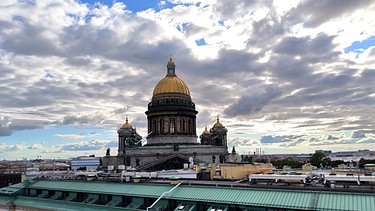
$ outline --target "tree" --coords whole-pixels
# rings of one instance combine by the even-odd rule
[[[325,158],[325,154],[322,152],[318,152],[320,151],[316,152],[310,157],[310,161],[311,165],[315,166],[320,167],[321,164],[323,164],[323,159]],[[327,162],[326,159],[325,162]]]
[[[272,165],[276,167],[277,169],[281,169],[285,166],[290,166],[292,168],[301,168],[303,164],[302,162],[290,160],[273,160],[272,162],[271,160]]]

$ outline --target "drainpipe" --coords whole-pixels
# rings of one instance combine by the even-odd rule
[[[145,210],[149,211],[152,207],[156,205],[160,199],[162,199],[167,193],[169,197],[171,193],[171,192],[177,188],[180,184],[182,184],[183,181],[182,181],[179,183],[170,190],[166,192],[163,193],[151,206],[147,207],[147,209]]]

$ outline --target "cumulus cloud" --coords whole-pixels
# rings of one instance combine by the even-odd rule
[[[55,134],[55,136],[66,139],[82,139],[86,137],[82,134]]]
[[[10,136],[14,131],[29,130],[41,129],[45,128],[49,125],[54,125],[56,124],[51,121],[47,120],[31,119],[13,119],[12,117],[8,116],[0,116],[0,137],[3,136]]]
[[[53,2],[37,1],[9,1],[0,3],[1,14],[0,19],[0,136],[7,144],[11,142],[15,131],[46,129],[52,126],[67,126],[80,128],[90,125],[113,129],[124,122],[125,115],[129,116],[138,131],[147,131],[147,119],[144,113],[151,98],[154,86],[166,75],[166,64],[171,53],[177,67],[176,73],[188,85],[199,112],[197,121],[199,127],[214,123],[213,115],[220,114],[231,127],[233,143],[246,146],[249,142],[234,141],[242,134],[257,134],[262,143],[273,144],[291,143],[296,146],[309,143],[310,137],[316,137],[316,144],[335,143],[354,143],[371,137],[369,132],[373,126],[375,97],[373,88],[375,61],[374,47],[369,46],[357,52],[349,49],[359,49],[357,44],[372,37],[375,33],[375,24],[372,20],[375,5],[373,1],[290,1],[239,1],[234,4],[228,0],[212,1],[164,1],[154,8],[142,11],[131,11],[125,3],[119,2],[88,4],[77,1],[57,0]],[[67,146],[68,150],[98,148],[87,143]],[[81,142],[82,136],[58,132],[58,136]],[[354,131],[350,140],[332,135],[346,131]],[[283,137],[286,133],[307,135],[304,140]]]
[[[271,143],[276,143],[289,142],[295,140],[293,139],[297,139],[301,137],[301,136],[290,135],[284,136],[279,136],[265,135],[267,136],[262,136],[260,140],[261,143],[266,143],[264,144]]]
[[[85,142],[81,142],[69,144],[64,144],[66,145],[61,146],[61,150],[72,151],[87,151],[103,149],[109,145],[113,145],[109,143],[111,143],[111,141],[99,140],[91,140],[93,141]]]
[[[351,138],[359,138],[357,139],[366,138],[368,136],[374,136],[375,134],[375,130],[356,130],[352,132]]]
[[[252,95],[241,96],[241,97],[238,101],[231,105],[226,109],[224,111],[225,114],[233,117],[241,115],[246,115],[255,113],[260,112],[262,108],[268,104],[273,99],[281,95],[281,91],[276,87],[271,86],[267,87],[263,90],[256,90],[259,92]]]
[[[22,144],[18,144],[8,145],[3,143],[1,144],[0,145],[0,152],[2,153],[10,151],[19,151],[25,149],[25,146]]]
[[[12,132],[9,128],[9,126],[11,123],[11,118],[7,116],[3,117],[0,117],[0,136],[9,136],[13,133]]]
[[[35,149],[40,150],[44,149],[43,145],[41,144],[33,144],[27,148],[30,149]]]

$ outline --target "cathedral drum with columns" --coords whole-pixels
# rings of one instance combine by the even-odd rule
[[[152,99],[146,112],[148,125],[148,130],[147,143],[142,143],[142,138],[133,127],[129,123],[127,117],[125,123],[118,131],[118,152],[117,156],[111,156],[107,153],[102,162],[103,168],[112,164],[116,168],[123,166],[127,168],[134,168],[139,171],[156,170],[181,169],[182,168],[192,160],[196,163],[216,164],[226,162],[228,157],[227,142],[227,129],[220,122],[218,117],[216,122],[210,130],[205,129],[198,143],[196,131],[196,116],[198,112],[195,108],[195,105],[191,98],[189,89],[183,80],[178,77],[175,72],[175,64],[171,57],[167,65],[167,75],[157,83],[153,91]]]

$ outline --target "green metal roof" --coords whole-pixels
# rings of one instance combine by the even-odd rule
[[[311,192],[278,190],[264,190],[260,189],[238,188],[210,187],[184,186],[179,186],[172,195],[171,198],[181,200],[186,200],[208,202],[218,203],[225,204],[235,204],[253,206],[258,206],[286,208],[310,209],[310,200],[315,193]]]
[[[194,202],[198,201],[211,203],[224,204],[234,204],[255,207],[268,207],[305,210],[338,210],[342,211],[363,210],[375,210],[375,194],[371,194],[343,192],[332,192],[314,191],[271,189],[260,189],[229,187],[201,186],[180,185],[168,196],[164,199],[170,199],[179,200],[187,202],[191,201]],[[168,184],[125,183],[119,183],[75,181],[62,181],[42,180],[30,184],[28,188],[36,189],[65,191],[80,192],[96,194],[105,194],[135,197],[147,197],[156,199],[164,193],[172,189],[175,186]],[[57,200],[49,200],[53,203],[57,203]],[[31,196],[28,200],[35,200]]]
[[[355,210],[362,211],[366,210],[370,211],[375,210],[375,195],[373,194],[369,194],[349,193],[351,194],[343,193],[339,193],[341,194],[326,192],[321,192],[323,193],[319,193],[319,199],[317,202],[316,207],[321,210]]]
[[[29,188],[40,189],[44,189],[65,191],[69,191],[91,193],[105,194],[116,195],[150,197],[158,198],[162,193],[170,190],[174,186],[170,185],[144,184],[132,183],[98,182],[94,181],[90,182],[82,181],[60,181],[46,180],[42,180],[34,183],[29,186]]]
[[[58,209],[59,210],[69,210],[90,211],[96,211],[94,210],[103,211],[103,210],[110,211],[116,211],[120,210],[133,211],[138,211],[140,210],[121,207],[113,207],[102,205],[93,204],[89,204],[77,202],[73,202],[54,200],[45,199],[41,198],[29,197],[18,196],[14,202],[13,201],[14,205],[19,206],[25,206],[39,208],[49,209],[54,210]]]

